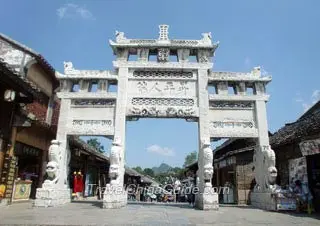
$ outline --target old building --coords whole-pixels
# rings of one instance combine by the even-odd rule
[[[320,101],[319,101],[306,112],[296,121],[292,123],[288,123],[274,134],[270,139],[270,143],[276,154],[278,173],[278,185],[287,186],[297,180],[301,181],[308,184],[314,198],[314,205],[317,211],[320,211]]]
[[[30,197],[35,197],[36,188],[41,185],[43,177],[47,151],[51,140],[55,137],[59,105],[54,92],[59,84],[55,77],[55,71],[51,65],[38,53],[18,42],[0,33],[1,86],[1,123],[0,127],[1,133],[0,167],[1,177],[1,184],[5,194],[6,200],[24,200]]]
[[[221,145],[214,150],[214,167],[215,173],[213,177],[213,185],[219,188],[225,187],[229,187],[232,194],[228,196],[233,198],[227,202],[242,204],[249,204],[250,191],[253,187],[254,182],[253,167],[253,151],[256,144],[255,139],[229,139]],[[226,202],[222,190],[219,195],[220,200],[222,203]]]
[[[76,136],[72,136],[69,140],[69,146],[71,154],[69,177],[70,188],[74,191],[74,175],[80,173],[83,177],[83,189],[82,196],[85,197],[96,196],[101,199],[102,195],[102,189],[100,188],[105,187],[108,180],[108,172],[110,164],[109,157],[95,149],[82,140]]]

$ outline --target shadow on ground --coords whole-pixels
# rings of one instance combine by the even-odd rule
[[[169,203],[153,202],[137,202],[131,201],[127,203],[129,204],[127,205],[134,205],[151,206],[165,206],[163,207],[167,206],[181,208],[191,209],[195,208],[187,203]]]
[[[260,209],[261,211],[266,212],[273,212],[282,214],[291,215],[291,216],[300,218],[301,217],[312,218],[320,220],[320,215],[319,213],[315,213],[309,214],[304,212],[286,211],[272,211]],[[220,208],[227,207],[242,209],[257,209],[257,208],[250,205],[245,205],[227,204],[219,204]]]
[[[102,201],[98,200],[93,200],[95,201],[89,200],[74,200],[70,203],[75,204],[87,204],[95,207],[102,208]]]
[[[189,209],[191,209],[195,208],[187,203],[169,203],[151,202],[144,202],[132,201],[128,201],[128,205],[126,206],[138,206],[136,205],[143,206],[157,206],[161,207],[162,206],[167,207],[165,206],[173,207]],[[75,204],[85,204],[90,205],[96,207],[102,208],[103,204],[102,205],[102,200],[74,200],[70,203]]]

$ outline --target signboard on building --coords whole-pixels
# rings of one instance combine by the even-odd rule
[[[17,160],[18,159],[14,156],[9,156],[8,153],[5,157],[5,159],[2,173],[1,180],[1,186],[5,189],[1,189],[4,190],[3,198],[10,200],[11,200],[13,192],[15,176]]]
[[[290,159],[289,162],[289,184],[291,184],[295,182],[296,180],[300,180],[301,182],[308,183],[307,166],[306,157],[300,157],[302,158]]]
[[[305,156],[311,155],[318,154],[320,153],[320,137],[319,139],[309,140],[304,141],[299,144],[302,155]]]

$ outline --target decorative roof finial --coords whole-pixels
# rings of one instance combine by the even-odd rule
[[[159,25],[159,40],[161,41],[165,41],[169,40],[168,33],[168,31],[169,25],[166,25],[162,24],[164,25]]]

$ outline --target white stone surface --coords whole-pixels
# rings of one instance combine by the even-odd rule
[[[47,188],[38,188],[36,194],[36,198],[34,201],[34,206],[37,207],[53,207],[65,204],[71,202],[71,193],[70,189]]]
[[[127,202],[127,193],[122,185],[118,184],[113,184],[115,185],[107,185],[107,187],[104,193],[103,204],[103,208],[106,209],[118,209],[123,207],[126,206]]]
[[[114,138],[114,144],[112,148],[110,175],[112,179],[110,186],[122,189],[124,176],[126,121],[144,117],[155,118],[180,118],[191,119],[199,123],[198,184],[201,194],[197,196],[197,208],[202,209],[218,209],[218,195],[214,193],[211,184],[211,180],[213,172],[212,163],[212,150],[209,142],[214,138],[243,137],[252,137],[257,139],[256,159],[254,163],[256,167],[255,171],[259,184],[264,184],[259,179],[264,178],[269,188],[258,191],[268,192],[274,184],[275,160],[272,149],[264,148],[269,146],[268,131],[266,112],[266,102],[269,98],[265,88],[266,84],[271,81],[271,77],[262,77],[259,66],[255,68],[250,72],[246,73],[222,72],[212,72],[212,58],[219,43],[213,43],[211,33],[203,33],[201,40],[184,40],[170,39],[167,25],[161,25],[159,39],[128,39],[123,32],[116,31],[116,41],[109,41],[117,60],[112,62],[116,72],[87,70],[78,70],[74,68],[72,62],[64,62],[65,75],[57,74],[61,82],[61,89],[57,96],[62,99],[60,113],[57,136],[61,153],[61,161],[58,165],[60,170],[59,179],[52,189],[68,189],[67,177],[69,157],[67,135],[71,134],[84,135],[106,135]],[[126,203],[126,192],[117,194],[106,192],[104,196],[103,208],[116,208],[123,207]],[[78,79],[80,88],[79,92],[71,92],[72,86]],[[109,92],[108,85],[117,83],[117,93]],[[89,92],[92,83],[98,83],[97,92]],[[213,86],[217,89],[215,94],[208,94],[208,86]],[[157,62],[148,61],[150,54],[157,55]],[[190,54],[197,57],[197,62],[189,62],[188,58]],[[137,61],[128,61],[129,56],[137,53]],[[171,62],[170,54],[175,54],[179,62]],[[235,94],[229,94],[230,87],[235,90]],[[254,92],[249,95],[248,88],[252,88]],[[47,197],[45,194],[38,197]],[[53,193],[50,197],[56,197]]]
[[[276,201],[271,192],[251,192],[250,197],[252,207],[253,206],[262,209],[274,211],[276,210]]]
[[[200,209],[201,210],[219,210],[219,197],[218,193],[215,192],[213,188],[206,187],[203,194],[200,194],[196,195],[196,208]]]

